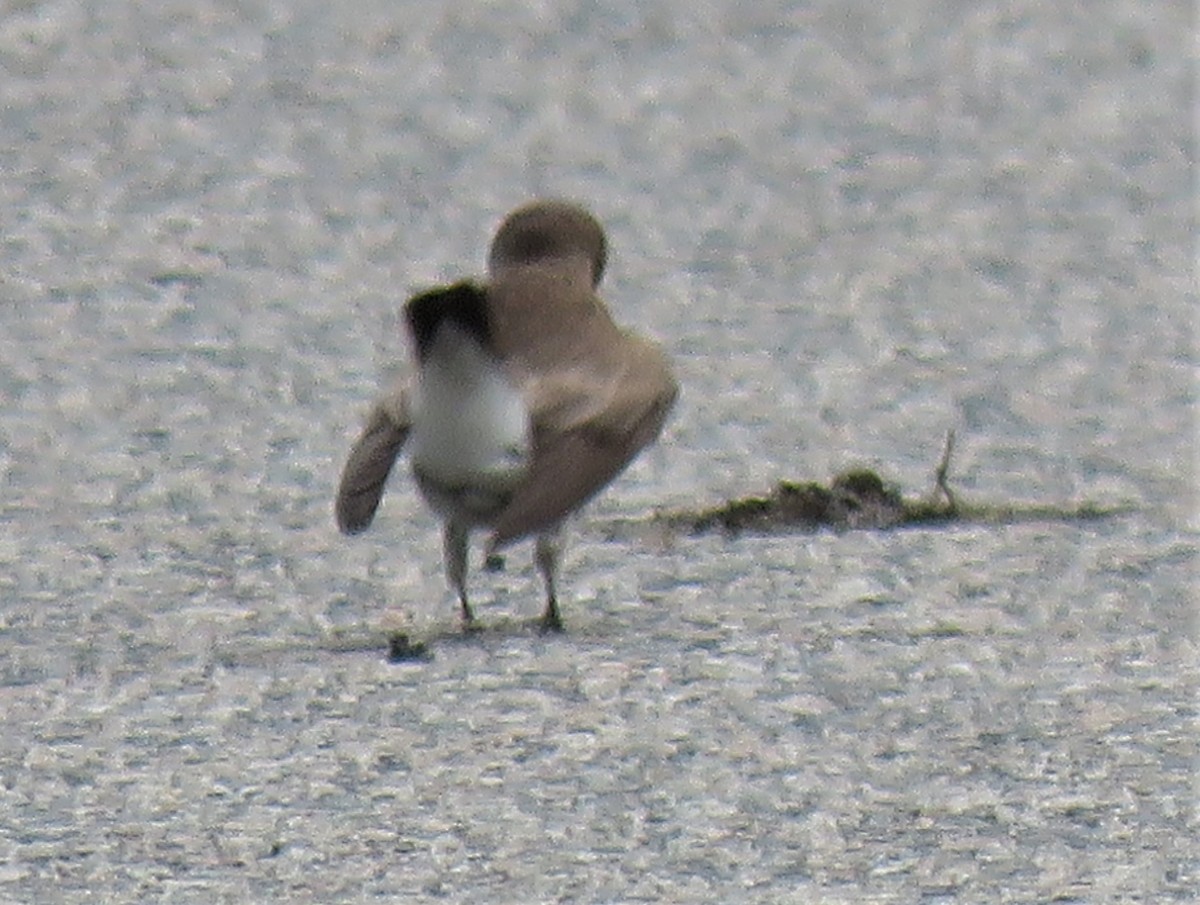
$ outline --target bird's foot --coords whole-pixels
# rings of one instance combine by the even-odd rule
[[[465,597],[460,598],[461,616],[461,623],[464,633],[472,633],[482,630],[482,625],[478,622],[472,609]]]
[[[565,626],[558,612],[557,608],[548,608],[543,615],[540,621],[540,629],[543,634],[556,633],[563,633],[565,630]]]

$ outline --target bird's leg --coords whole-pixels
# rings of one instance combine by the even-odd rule
[[[560,632],[564,630],[557,603],[556,585],[558,562],[562,547],[562,536],[560,530],[556,529],[536,537],[535,560],[544,582],[547,600],[541,623],[543,631],[551,631]]]
[[[446,523],[444,531],[444,556],[447,575],[459,598],[464,630],[472,630],[478,627],[468,600],[466,589],[468,530],[462,525],[452,520]]]

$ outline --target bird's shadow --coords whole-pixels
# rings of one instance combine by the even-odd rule
[[[401,630],[387,633],[387,660],[392,663],[426,662],[432,658],[434,646],[475,646],[490,647],[496,642],[521,637],[540,637],[550,639],[565,636],[565,629],[547,629],[541,618],[507,619],[485,622],[476,621],[469,626],[456,629],[442,628],[416,639]]]
[[[366,629],[334,633],[323,640],[318,646],[327,652],[345,654],[381,653],[388,662],[399,664],[419,664],[431,661],[436,649],[490,648],[513,639],[573,639],[578,640],[588,633],[581,631],[547,629],[540,617],[503,617],[474,623],[469,627],[447,624],[431,626],[428,630],[411,632],[400,630]]]

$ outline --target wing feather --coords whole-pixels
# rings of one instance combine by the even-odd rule
[[[365,530],[371,523],[382,497],[388,477],[408,435],[410,427],[407,396],[402,390],[376,404],[362,433],[352,448],[343,470],[336,499],[335,511],[338,527],[345,534],[356,534]]]
[[[662,351],[650,342],[629,336],[625,365],[601,385],[578,370],[543,376],[527,388],[531,406],[533,451],[529,474],[497,521],[491,542],[496,548],[552,526],[597,493],[632,461],[639,451],[658,437],[679,391]]]

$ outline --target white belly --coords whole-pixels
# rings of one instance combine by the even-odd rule
[[[417,383],[411,443],[413,467],[426,498],[443,514],[485,519],[502,507],[525,471],[529,449],[528,416],[521,396],[494,359],[471,337],[451,324],[443,324],[421,367]]]

